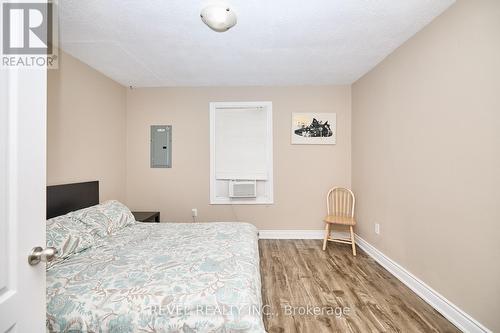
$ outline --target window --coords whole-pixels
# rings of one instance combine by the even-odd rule
[[[210,159],[211,163],[210,178],[210,204],[273,204],[273,183],[272,120],[272,102],[229,102],[227,103],[210,103]],[[246,197],[236,197],[232,195],[235,184],[246,185],[255,182],[255,195]]]

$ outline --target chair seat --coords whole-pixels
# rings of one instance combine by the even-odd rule
[[[356,225],[356,223],[355,219],[351,217],[339,216],[331,215],[329,215],[325,217],[324,220],[325,223],[342,225],[351,226]]]

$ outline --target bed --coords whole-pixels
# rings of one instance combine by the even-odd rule
[[[47,267],[47,331],[52,332],[233,332],[265,332],[261,314],[262,306],[257,229],[252,225],[245,223],[165,223],[155,224],[135,222],[128,209],[117,201],[109,201],[102,204],[67,212],[63,215],[52,217],[48,220],[47,245],[59,247],[61,255]]]

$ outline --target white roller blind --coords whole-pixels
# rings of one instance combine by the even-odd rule
[[[247,179],[266,180],[268,167],[267,154],[268,135],[267,126],[267,114],[265,108],[222,108],[215,110],[215,173],[216,179]]]

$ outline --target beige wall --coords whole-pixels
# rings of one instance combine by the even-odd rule
[[[60,52],[60,69],[48,71],[48,104],[47,181],[49,185],[82,181],[99,180],[101,188],[101,200],[113,198],[125,200],[126,166],[126,88],[113,81],[67,54]]]
[[[500,332],[500,192],[500,0],[481,1],[460,1],[391,55],[372,71],[353,85],[353,187],[358,196],[358,234],[492,330]],[[378,237],[374,232],[374,223],[381,223],[381,233]]]
[[[263,229],[323,229],[322,219],[325,212],[324,197],[329,187],[333,184],[350,186],[350,86],[319,86],[313,87],[170,88],[151,88],[127,90],[127,203],[133,209],[144,209],[161,210],[162,220],[179,221],[191,221],[191,208],[198,208],[198,221],[248,221]],[[273,101],[274,149],[274,188],[275,204],[238,206],[224,205],[209,205],[209,101]],[[337,112],[337,144],[321,146],[290,145],[291,116],[292,112]],[[149,131],[152,124],[173,125],[173,169],[151,169],[149,153]]]

